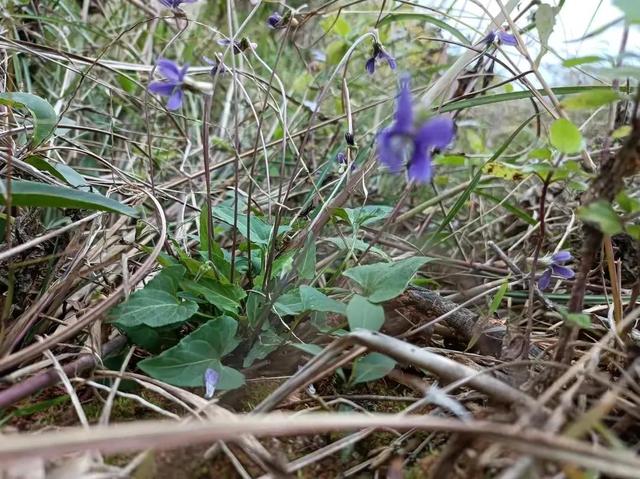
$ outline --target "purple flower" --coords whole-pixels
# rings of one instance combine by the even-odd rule
[[[565,279],[572,279],[575,275],[573,270],[561,264],[572,260],[573,258],[569,251],[559,251],[548,258],[544,260],[547,267],[542,274],[538,281],[538,287],[542,290],[546,289],[549,285],[552,277],[552,275],[558,276]]]
[[[390,55],[379,42],[375,42],[373,46],[372,55],[367,61],[365,65],[366,69],[369,74],[374,74],[376,66],[376,61],[386,61],[390,68],[394,70],[398,67],[395,58]]]
[[[391,172],[399,174],[407,158],[408,175],[410,179],[420,183],[430,181],[432,174],[431,158],[434,151],[446,148],[454,140],[455,128],[454,123],[450,118],[443,116],[437,116],[416,127],[414,123],[413,102],[409,86],[410,82],[409,75],[404,75],[400,81],[400,89],[397,101],[393,124],[385,129],[379,134],[377,148],[380,161],[388,167]]]
[[[274,29],[281,28],[283,21],[283,17],[277,12],[273,12],[267,19],[267,24],[269,28]]]
[[[175,10],[179,9],[183,3],[194,3],[198,0],[159,0],[161,4],[168,8]]]
[[[220,377],[219,373],[215,370],[211,368],[207,368],[204,374],[205,394],[205,399],[211,399],[215,392],[216,386],[218,382]]]
[[[183,99],[183,92],[184,78],[188,69],[188,64],[181,68],[173,61],[165,59],[159,59],[157,63],[157,67],[160,72],[165,78],[163,81],[154,81],[150,83],[148,88],[151,93],[157,94],[168,97],[166,108],[173,111],[181,107]]]
[[[347,157],[344,151],[341,151],[336,154],[335,160],[339,165],[339,173],[341,174],[345,172],[348,163],[347,158]],[[356,166],[354,162],[352,162],[350,168],[351,172],[356,170]]]
[[[229,72],[229,70],[220,60],[216,59],[211,59],[203,55],[203,60],[212,67],[210,71],[210,76],[215,76],[219,74],[225,74]]]
[[[514,35],[509,33],[502,29],[498,30],[492,31],[480,42],[485,44],[490,45],[494,43],[502,44],[510,46],[517,46],[517,40]]]

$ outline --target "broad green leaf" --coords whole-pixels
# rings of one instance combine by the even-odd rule
[[[268,245],[271,233],[272,227],[259,218],[251,215],[249,223],[249,228],[250,240],[255,243],[263,246]],[[213,217],[229,225],[234,226],[234,208],[224,205],[218,205],[213,207]],[[247,227],[248,223],[246,213],[238,211],[236,224],[238,232],[246,238],[247,236]],[[285,231],[281,227],[280,232]]]
[[[298,265],[297,270],[300,278],[310,280],[314,278],[316,271],[316,241],[314,235],[310,234],[305,241],[305,242]]]
[[[164,291],[172,295],[176,295],[178,291],[180,283],[184,277],[187,269],[182,265],[176,264],[164,267],[144,288],[146,290],[151,290],[151,289]]]
[[[281,316],[295,316],[305,311],[298,289],[280,295],[273,306],[274,311]]]
[[[627,21],[635,23],[636,22],[640,22],[640,2],[637,0],[614,0],[613,4],[624,12]]]
[[[383,220],[388,217],[393,210],[393,208],[389,206],[379,205],[368,205],[363,207],[353,208],[337,208],[334,213],[337,216],[349,222],[349,224],[355,228],[362,226],[370,225]]]
[[[359,328],[368,330],[377,331],[381,328],[384,323],[385,317],[383,307],[378,304],[374,304],[370,302],[365,298],[357,294],[352,297],[346,309],[346,313],[350,329],[353,331]]]
[[[243,361],[243,367],[246,368],[250,367],[256,360],[264,359],[269,354],[277,349],[285,342],[271,329],[267,329],[261,333]]]
[[[342,303],[331,298],[314,288],[304,285],[299,288],[300,297],[304,311],[331,312],[337,313],[342,315],[346,314],[346,306]]]
[[[326,240],[334,245],[341,250],[364,252],[368,250],[371,253],[378,255],[387,260],[389,260],[389,256],[384,251],[377,247],[370,247],[370,245],[364,241],[353,237],[354,236],[349,236],[345,237],[336,237],[326,238]]]
[[[24,161],[41,171],[46,171],[61,180],[69,184],[70,186],[84,190],[89,190],[90,187],[83,176],[67,165],[60,163],[51,163],[45,159],[39,156],[32,155]]]
[[[308,343],[294,343],[290,345],[292,346],[314,356],[322,352],[323,348],[320,346],[316,344]]]
[[[197,282],[190,280],[185,280],[180,284],[184,290],[197,296],[201,296],[210,304],[225,312],[236,314],[240,306],[240,301],[247,295],[242,288],[231,284],[223,284],[217,281],[207,278],[202,278]]]
[[[196,387],[203,385],[204,373],[208,367],[216,370],[221,376],[216,388],[221,390],[234,389],[244,384],[244,376],[236,370],[223,366],[220,362],[221,358],[235,349],[239,342],[235,337],[238,322],[228,317],[222,317],[207,322],[184,338],[175,346],[155,357],[143,360],[137,364],[144,372],[155,378],[177,386]]]
[[[620,94],[616,91],[612,89],[608,90],[597,89],[597,90],[590,91],[571,96],[561,102],[562,106],[569,110],[574,110],[598,108],[599,107],[611,103],[620,99]]]
[[[378,27],[379,28],[386,24],[399,21],[414,20],[425,22],[436,26],[450,33],[462,43],[465,45],[469,45],[470,43],[466,36],[458,30],[445,22],[433,16],[420,13],[408,12],[401,12],[397,13],[393,13],[386,16],[379,22]]]
[[[184,322],[198,311],[198,304],[192,301],[183,300],[165,291],[145,288],[135,292],[124,302],[112,309],[109,315],[114,321],[116,325],[129,328],[142,325],[153,327],[163,327]]]
[[[357,384],[376,380],[386,376],[395,366],[396,362],[391,358],[379,353],[371,353],[358,359],[354,363],[350,382],[354,385]]]
[[[403,293],[412,277],[413,277],[421,267],[431,259],[424,257],[413,257],[391,263],[378,263],[367,265],[359,266],[346,270],[343,274],[355,281],[362,287],[364,294],[369,301],[376,303],[387,301],[394,298]]]
[[[176,344],[179,338],[177,329],[180,325],[175,325],[162,328],[155,328],[145,325],[141,325],[129,327],[115,323],[118,327],[132,343],[152,353],[158,354],[163,350]]]
[[[562,118],[556,120],[551,124],[550,131],[550,143],[562,153],[570,154],[579,152],[582,148],[583,142],[582,136],[578,128],[569,120]]]
[[[30,144],[33,146],[39,145],[50,137],[53,132],[58,119],[56,112],[50,104],[45,100],[35,95],[21,92],[11,92],[7,93],[0,93],[0,104],[6,105],[13,108],[18,107],[23,107],[28,109],[32,115],[34,124],[33,133]]]
[[[590,56],[585,56],[577,57],[569,59],[563,61],[563,66],[568,67],[572,67],[584,64],[592,63],[602,61],[602,57],[592,55]]]
[[[98,194],[69,188],[23,180],[13,180],[11,184],[11,206],[55,207],[64,208],[74,208],[114,212],[137,218],[138,211],[115,200]],[[6,193],[6,183],[0,181],[0,203],[4,204]]]
[[[610,236],[617,234],[623,231],[623,226],[620,219],[609,203],[603,200],[598,200],[582,207],[578,208],[578,215],[582,220],[595,226],[602,232]]]
[[[627,192],[623,190],[616,196],[616,201],[625,212],[631,214],[636,213],[640,211],[640,200],[634,197],[631,197]]]

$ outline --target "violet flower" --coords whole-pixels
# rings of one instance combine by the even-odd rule
[[[238,55],[248,49],[255,49],[257,46],[257,44],[251,42],[246,38],[243,37],[240,41],[237,41],[227,38],[220,39],[216,42],[221,46],[227,46],[232,45],[234,55]]]
[[[393,124],[385,129],[379,134],[377,142],[377,150],[380,161],[394,173],[399,173],[405,163],[405,159],[408,159],[407,163],[409,179],[421,183],[428,182],[432,176],[432,155],[435,151],[446,148],[454,139],[455,129],[454,123],[450,118],[443,116],[434,117],[418,126],[414,125],[413,101],[409,87],[410,81],[409,75],[404,75],[400,81],[400,90],[397,99]]]
[[[220,377],[219,373],[215,370],[211,368],[207,368],[204,374],[205,392],[205,399],[211,399],[214,395],[216,387]]]
[[[538,287],[542,290],[546,289],[549,285],[553,275],[558,276],[564,279],[572,279],[575,275],[574,271],[568,267],[561,264],[572,260],[573,258],[570,252],[562,250],[549,257],[542,260],[547,267],[542,274],[538,281]]]
[[[372,56],[368,59],[365,65],[366,69],[369,74],[374,74],[376,66],[376,62],[385,61],[393,71],[397,68],[397,64],[395,58],[388,53],[380,43],[375,42],[373,46],[372,52]]]
[[[283,24],[283,17],[277,12],[273,12],[267,19],[267,24],[269,28],[273,29],[282,28]]]
[[[164,77],[164,81],[154,81],[149,84],[148,90],[152,93],[168,97],[166,108],[170,110],[177,110],[182,105],[184,80],[188,69],[188,65],[181,67],[171,60],[163,59],[159,59],[157,63],[157,68]]]
[[[198,0],[159,0],[162,5],[173,10],[179,10],[181,6],[181,4],[186,3],[194,3]]]
[[[495,43],[502,44],[509,46],[517,46],[517,39],[513,34],[509,33],[502,29],[490,32],[481,42],[490,45]]]
[[[346,171],[347,165],[348,164],[347,157],[344,151],[341,151],[336,154],[335,160],[338,164],[339,166],[339,173],[342,174]],[[353,163],[352,161],[350,169],[352,172],[356,170],[356,166],[354,161]]]
[[[211,59],[203,55],[203,60],[212,67],[210,71],[210,75],[213,76],[225,74],[229,72],[229,69],[218,59]]]

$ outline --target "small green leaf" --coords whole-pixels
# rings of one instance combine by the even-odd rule
[[[591,323],[591,318],[589,314],[581,313],[570,313],[566,310],[561,310],[560,312],[566,322],[577,327],[585,329],[590,329],[592,324]]]
[[[181,284],[184,291],[203,297],[208,303],[216,307],[223,312],[227,312],[232,314],[236,314],[240,306],[240,301],[247,295],[242,288],[231,284],[223,284],[217,281],[207,278],[202,278],[197,282],[190,280],[184,280]]]
[[[396,362],[391,358],[379,353],[371,353],[362,357],[355,361],[350,381],[352,385],[376,380],[386,376],[395,366]]]
[[[353,208],[337,208],[334,212],[335,215],[349,222],[352,227],[357,228],[364,226],[370,225],[383,220],[389,216],[393,209],[393,207],[381,205],[368,205],[363,207]]]
[[[341,36],[345,38],[347,37],[351,30],[349,23],[341,16],[337,17],[333,16],[327,18],[320,22],[321,26],[326,34],[333,30]]]
[[[59,179],[66,182],[72,187],[81,189],[86,191],[90,189],[90,187],[83,176],[67,165],[60,163],[51,163],[40,156],[32,155],[25,160],[25,161],[39,170],[48,172]]]
[[[250,367],[256,360],[264,359],[268,355],[282,345],[284,341],[271,329],[267,329],[261,333],[243,361],[243,367],[246,368]]]
[[[323,348],[320,346],[316,344],[308,343],[294,343],[290,345],[292,346],[314,356],[322,352]]]
[[[623,125],[612,132],[611,137],[613,139],[620,139],[625,137],[631,134],[633,128],[629,125]]]
[[[110,315],[117,326],[132,327],[143,325],[151,327],[162,327],[184,322],[198,311],[198,304],[192,301],[182,300],[168,292],[160,290],[145,288],[134,293],[125,301],[111,310]]]
[[[13,206],[55,207],[64,208],[74,208],[114,212],[133,217],[138,217],[138,211],[115,200],[98,194],[64,187],[23,180],[13,180],[11,184],[11,202]],[[0,181],[0,203],[5,204],[6,188],[6,183]]]
[[[360,284],[367,299],[372,302],[377,303],[390,300],[403,293],[412,277],[413,277],[421,267],[431,259],[424,257],[413,257],[391,263],[381,263],[359,266],[346,270],[343,274]]]
[[[568,67],[572,67],[584,64],[592,63],[602,61],[602,57],[592,55],[590,56],[585,56],[577,57],[569,59],[563,61],[563,66]]]
[[[116,74],[116,80],[121,87],[125,92],[129,94],[133,94],[136,89],[136,85],[135,81],[128,76],[121,73]]]
[[[616,91],[612,89],[608,90],[598,89],[593,90],[571,96],[561,102],[562,106],[570,110],[590,109],[599,107],[611,103],[620,99],[620,94]]]
[[[508,290],[509,282],[505,281],[500,287],[496,293],[491,303],[489,310],[488,315],[491,316],[497,311],[500,305],[503,298]]]
[[[346,309],[346,313],[351,332],[359,328],[374,331],[378,331],[384,323],[385,317],[383,307],[377,304],[373,304],[363,297],[356,294],[350,301]]]
[[[635,213],[640,211],[640,200],[634,197],[631,197],[627,192],[623,190],[615,197],[616,201],[625,212],[631,214]]]
[[[342,40],[336,40],[328,45],[326,51],[326,58],[328,66],[338,65],[348,50],[348,45]]]
[[[35,95],[19,92],[13,92],[9,93],[0,93],[0,104],[6,105],[15,108],[16,106],[27,108],[33,116],[34,129],[30,144],[35,146],[40,144],[50,137],[53,133],[58,120],[57,114],[51,105],[45,100]]]
[[[152,353],[156,354],[167,348],[175,345],[179,338],[177,329],[180,325],[174,325],[162,328],[155,328],[145,325],[141,325],[129,327],[120,324],[116,324],[118,328],[126,335],[130,342]]]
[[[556,120],[551,124],[550,131],[550,143],[561,152],[569,154],[576,153],[582,149],[583,139],[579,129],[569,120],[562,118]]]
[[[299,287],[299,290],[302,304],[305,311],[332,312],[344,315],[346,312],[346,308],[344,304],[340,302],[330,298],[314,288],[304,285]]]
[[[603,200],[598,200],[578,209],[578,215],[582,220],[595,226],[602,232],[610,236],[617,234],[623,231],[623,227],[620,219],[609,203]]]
[[[208,368],[212,368],[220,374],[220,379],[215,388],[221,390],[234,389],[244,384],[244,376],[234,369],[222,365],[220,361],[222,357],[235,349],[239,342],[235,337],[237,322],[231,318],[223,317],[214,320],[208,321],[183,339],[175,346],[155,357],[146,359],[137,364],[146,373],[155,378],[176,386],[193,387],[203,386],[204,371]]]
[[[543,48],[543,51],[547,49],[549,39],[554,29],[556,13],[556,9],[545,3],[540,3],[535,14],[535,23],[538,31],[540,43]]]
[[[272,228],[273,227],[254,215],[250,215],[250,219],[248,222],[246,212],[239,211],[237,217],[236,226],[239,233],[245,237],[247,234],[247,227],[249,223],[250,240],[254,243],[264,246],[269,244]],[[234,208],[224,205],[218,205],[213,208],[213,217],[218,220],[232,226],[234,225]],[[280,227],[279,233],[286,231],[288,227]]]
[[[310,234],[306,239],[299,261],[297,270],[300,278],[310,280],[314,278],[316,271],[316,241],[314,235]]]
[[[288,316],[286,315],[294,316],[300,314],[305,310],[298,290],[294,290],[281,295],[276,301],[273,306],[274,311],[281,316]]]

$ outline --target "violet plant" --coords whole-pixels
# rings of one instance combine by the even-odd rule
[[[545,258],[542,258],[541,261],[546,267],[538,281],[538,287],[542,290],[546,289],[549,285],[553,275],[564,279],[570,279],[575,276],[575,272],[570,268],[564,265],[564,263],[571,261],[573,258],[570,252],[563,250]]]
[[[149,84],[148,89],[152,93],[168,97],[166,106],[168,110],[175,110],[179,109],[183,102],[185,77],[188,70],[188,64],[181,67],[173,61],[166,59],[160,59],[157,63],[157,68],[164,77],[162,81],[154,81]]]

